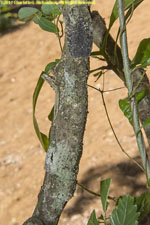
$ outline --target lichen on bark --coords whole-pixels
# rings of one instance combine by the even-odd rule
[[[66,38],[65,47],[60,61],[53,70],[53,74],[55,79],[57,93],[56,94],[58,106],[55,114],[50,133],[50,145],[46,156],[45,169],[46,170],[44,182],[39,194],[37,204],[33,214],[33,218],[37,218],[45,225],[57,225],[62,211],[66,204],[73,195],[76,187],[76,180],[78,172],[79,164],[82,153],[83,145],[83,138],[86,122],[88,102],[87,91],[87,81],[89,73],[89,57],[92,46],[92,23],[90,14],[87,5],[67,5],[63,11],[66,28]],[[32,217],[30,219],[32,222]]]

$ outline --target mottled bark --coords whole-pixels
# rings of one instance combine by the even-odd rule
[[[146,95],[145,96],[140,102],[138,106],[139,114],[140,119],[142,124],[146,121],[149,116],[150,118],[150,86],[148,78],[144,70],[142,69],[138,69],[133,72],[132,77],[133,75],[133,90],[141,79],[140,83],[135,92],[139,92],[143,90],[148,90]],[[125,82],[125,78],[123,70],[123,63],[121,51],[120,47],[117,44],[116,49],[116,50],[118,58],[117,61],[114,53],[115,43],[115,42],[111,36],[110,34],[109,34],[106,47],[106,52],[105,59],[109,66],[119,77],[121,79]],[[104,42],[104,38],[107,31],[107,29],[104,21],[97,11],[93,11],[91,15],[92,15],[93,27],[93,41],[100,49]],[[150,127],[144,127],[145,134],[146,134],[149,145],[150,147]],[[145,76],[143,76],[143,73],[145,73]],[[142,81],[141,80],[142,75],[143,77]]]
[[[55,113],[50,134],[50,145],[46,157],[45,169],[46,171],[44,182],[38,197],[38,202],[32,217],[27,220],[23,225],[57,225],[63,209],[66,204],[73,195],[76,187],[76,179],[78,172],[79,162],[82,154],[83,142],[83,138],[86,122],[88,101],[87,96],[87,82],[89,71],[89,56],[91,51],[93,38],[91,17],[87,5],[74,5],[72,6],[66,6],[65,11],[63,11],[66,28],[66,41],[64,51],[60,61],[53,70],[53,74],[55,79],[56,90],[57,106],[55,104]]]

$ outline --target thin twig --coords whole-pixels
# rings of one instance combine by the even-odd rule
[[[98,197],[101,197],[101,195],[90,190],[83,185],[77,182],[78,186],[79,186],[83,189],[89,193]],[[108,199],[111,200],[115,201],[116,203],[117,199],[114,197],[108,196]]]
[[[103,93],[115,91],[126,88],[124,87],[118,87],[120,88],[109,89],[111,90],[106,90],[102,91]],[[87,86],[92,88],[96,90],[101,92],[101,90],[100,89],[93,87],[95,86],[88,85]]]
[[[108,121],[112,131],[117,142],[120,148],[125,155],[131,160],[145,173],[145,171],[142,166],[127,153],[122,146],[116,134],[110,119],[106,104],[105,103],[104,95],[104,91],[101,90],[90,85],[87,85],[90,87],[94,89],[100,93],[101,94],[103,103],[107,118]]]
[[[108,90],[105,91],[104,89],[103,93],[110,92],[122,89],[126,88],[124,87],[119,87],[121,88],[116,88]]]
[[[108,69],[106,70],[111,69],[107,66],[102,66],[95,69],[91,70],[90,69],[90,73],[96,72],[96,71],[100,70],[104,70]]]
[[[104,95],[102,91],[101,93],[102,99],[106,114],[108,121],[113,133],[118,144],[124,154],[126,154],[127,157],[131,160],[140,168],[141,168],[141,169],[145,174],[145,171],[141,165],[135,160],[125,151],[120,142],[116,134],[110,119],[107,109],[105,102]]]
[[[57,18],[56,24],[57,28],[57,35],[60,47],[62,53],[63,50],[61,42],[61,38],[63,35],[63,29],[62,25],[59,19],[60,18],[60,14]],[[58,23],[60,23],[61,24],[61,28],[62,34],[61,35],[59,34]]]

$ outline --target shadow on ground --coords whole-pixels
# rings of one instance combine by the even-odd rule
[[[112,179],[112,183],[115,184],[111,186],[111,196],[118,197],[122,195],[129,194],[133,196],[137,196],[141,193],[147,191],[146,187],[144,182],[142,183],[139,178],[144,175],[142,170],[135,164],[129,160],[128,161],[122,162],[119,163],[115,165],[110,165],[108,168],[108,165],[103,165],[95,168],[91,168],[83,175],[84,179],[83,179],[79,181],[78,182],[87,188],[95,192],[99,193],[99,185],[100,177],[105,177],[106,178],[111,177]],[[76,197],[76,200],[72,206],[66,209],[65,210],[65,215],[69,217],[74,215],[75,214],[81,214],[85,211],[85,207],[86,205],[86,209],[93,201],[97,200],[97,197],[90,194],[78,187],[77,189],[78,195],[78,197]],[[150,216],[147,217],[149,218],[145,218],[142,222],[142,225],[149,225],[150,223]],[[140,165],[140,158],[139,156],[134,158],[134,160],[136,160]],[[92,186],[93,188],[90,187]],[[117,191],[116,189],[117,186]],[[117,192],[117,196],[116,195]]]
[[[19,29],[22,29],[28,25],[30,23],[25,23],[19,24],[15,23],[17,24],[13,24],[7,27],[2,30],[0,30],[0,37],[7,34],[15,32]]]

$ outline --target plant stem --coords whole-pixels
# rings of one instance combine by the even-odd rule
[[[62,53],[63,50],[61,42],[61,38],[63,35],[63,27],[60,21],[59,21],[60,15],[57,17],[56,26],[57,24],[57,35],[60,47]],[[62,35],[59,35],[58,23],[59,22],[60,22],[62,33]]]
[[[79,186],[84,190],[93,195],[99,197],[101,197],[101,195],[90,190],[83,185],[77,182],[78,186]],[[110,200],[116,201],[118,200],[114,197],[108,196],[109,201]]]
[[[112,131],[117,142],[120,148],[125,155],[132,161],[145,173],[145,171],[143,167],[134,159],[125,151],[120,142],[115,131],[111,122],[111,120],[109,116],[109,115],[105,101],[104,96],[104,92],[106,91],[101,91],[101,90],[94,87],[90,85],[87,85],[90,87],[94,89],[99,92],[100,92],[101,96],[102,96],[102,100],[104,107],[107,119]]]
[[[129,95],[132,93],[132,84],[130,68],[128,53],[127,37],[126,34],[126,28],[124,16],[124,0],[118,0],[118,7],[119,5],[118,9],[120,25],[120,32],[121,30],[120,38],[122,54],[123,60],[124,72],[126,83],[128,89]]]
[[[121,48],[123,60],[124,72],[125,78],[129,96],[133,95],[132,94],[132,83],[130,66],[128,52],[127,38],[126,31],[126,27],[124,13],[124,0],[117,0],[118,2],[118,10],[120,25],[120,32],[121,30],[120,38]],[[140,128],[138,111],[135,97],[133,96],[131,99],[131,106],[133,121],[133,127],[136,137],[137,143],[139,150],[142,162],[146,173],[147,181],[147,185],[150,186],[150,166],[148,158],[146,153],[146,149],[144,141],[143,135]]]

